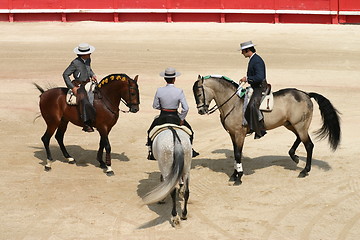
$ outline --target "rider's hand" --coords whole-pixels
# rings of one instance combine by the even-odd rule
[[[240,82],[247,82],[247,77],[242,77],[244,78],[240,79]]]
[[[180,122],[180,126],[182,126],[184,124],[184,120],[181,120]]]
[[[97,82],[97,78],[95,74],[94,76],[91,77],[91,80],[96,83]]]
[[[72,88],[72,92],[73,92],[76,97],[77,95],[77,91],[79,87],[74,86],[76,87]]]

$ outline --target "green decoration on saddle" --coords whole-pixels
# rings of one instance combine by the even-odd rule
[[[206,75],[208,76],[204,76],[203,79],[205,80],[213,77],[214,78],[221,78],[228,81],[233,82],[233,80],[225,76],[219,75]]]

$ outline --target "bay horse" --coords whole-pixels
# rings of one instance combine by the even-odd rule
[[[327,137],[332,151],[336,150],[340,142],[341,133],[339,112],[334,107],[328,99],[321,95],[313,92],[307,93],[303,91],[292,88],[286,88],[273,93],[274,97],[274,103],[273,110],[269,112],[263,112],[264,120],[264,124],[267,131],[281,126],[285,127],[296,135],[296,139],[288,153],[293,161],[297,164],[300,158],[294,153],[301,142],[304,144],[307,154],[305,168],[300,172],[298,177],[305,177],[310,173],[314,145],[309,135],[308,130],[312,119],[313,111],[313,105],[311,98],[315,99],[319,106],[323,124],[321,128],[315,132],[318,138],[323,139]],[[215,77],[210,77],[206,79],[199,75],[193,86],[193,91],[199,114],[203,115],[214,111],[208,107],[213,99],[220,112],[220,116],[221,122],[224,128],[229,134],[232,140],[235,159],[234,171],[229,180],[234,182],[234,186],[242,183],[241,178],[243,174],[243,169],[241,161],[243,145],[246,136],[249,131],[248,125],[243,126],[243,111],[244,99],[240,99],[236,93],[239,85],[233,81]]]
[[[111,165],[111,146],[108,137],[109,132],[116,123],[119,117],[119,105],[122,100],[128,108],[130,112],[135,113],[139,111],[139,91],[137,82],[138,74],[133,80],[125,74],[112,74],[105,77],[98,83],[94,92],[94,98],[93,105],[96,111],[96,118],[93,125],[100,134],[100,142],[97,154],[97,159],[100,163],[100,167],[105,170],[106,174],[110,176],[114,175]],[[75,161],[67,151],[63,142],[64,136],[69,122],[81,127],[84,126],[76,105],[70,105],[66,103],[66,95],[69,88],[53,88],[45,90],[35,83],[34,84],[41,93],[39,105],[42,116],[47,124],[47,128],[41,139],[46,149],[47,159],[45,167],[45,171],[50,171],[53,160],[49,146],[50,139],[56,130],[55,137],[66,160],[73,165]],[[103,152],[104,148],[106,152],[106,164],[103,160]]]
[[[172,213],[171,223],[173,227],[179,227],[181,220],[187,220],[187,205],[190,193],[189,190],[189,179],[192,156],[192,147],[189,134],[175,126],[173,128],[170,123],[167,128],[161,132],[154,138],[152,146],[153,153],[158,163],[161,174],[161,183],[155,188],[144,196],[143,199],[144,204],[150,204],[161,201],[170,194],[172,198]],[[184,195],[184,207],[180,218],[176,209],[176,187],[179,182],[180,184],[180,190]]]

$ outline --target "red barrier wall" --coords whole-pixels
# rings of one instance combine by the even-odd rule
[[[324,23],[328,24],[347,23],[360,23],[360,1],[348,0],[259,0],[255,1],[243,0],[135,0],[105,0],[99,1],[77,0],[0,0],[0,21],[81,21],[85,20],[100,21],[160,21],[173,22],[192,21],[197,22],[201,21],[214,22],[254,22],[277,23]]]

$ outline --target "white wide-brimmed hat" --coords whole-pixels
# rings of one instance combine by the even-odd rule
[[[248,42],[244,42],[240,44],[240,50],[239,48],[240,51],[248,48],[256,46],[251,42],[253,41],[246,41]]]
[[[74,48],[73,52],[74,51],[77,55],[84,55],[89,54],[95,51],[95,47],[90,45],[87,43],[80,43],[78,47]]]
[[[180,72],[176,72],[175,68],[169,67],[165,69],[165,71],[160,73],[160,77],[161,76],[165,78],[173,78],[181,75],[181,73]]]

